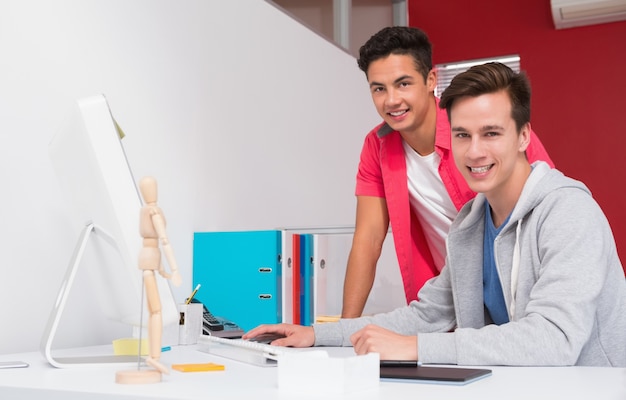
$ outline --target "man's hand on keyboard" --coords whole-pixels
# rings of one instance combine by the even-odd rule
[[[271,334],[283,335],[284,337],[273,340],[270,344],[275,346],[298,347],[309,347],[313,346],[315,339],[314,331],[312,327],[289,324],[275,324],[271,325],[261,325],[249,331],[242,336],[242,339],[249,340],[260,335]]]

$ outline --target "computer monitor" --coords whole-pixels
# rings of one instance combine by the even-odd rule
[[[72,217],[72,224],[76,230],[77,242],[42,340],[42,351],[49,362],[58,367],[93,364],[106,362],[123,363],[130,361],[119,357],[57,357],[52,350],[108,343],[115,338],[126,337],[143,330],[134,328],[146,326],[147,312],[144,297],[141,271],[138,267],[138,256],[143,242],[139,232],[139,217],[142,201],[121,142],[123,134],[113,117],[104,95],[99,95],[78,100],[71,114],[49,145],[50,158]],[[164,328],[178,321],[178,311],[168,281],[157,276]],[[82,320],[76,315],[86,311]]]

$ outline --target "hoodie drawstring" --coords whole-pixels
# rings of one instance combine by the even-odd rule
[[[514,317],[515,313],[516,303],[516,295],[519,272],[520,260],[521,257],[519,240],[520,240],[521,229],[522,223],[522,219],[517,221],[516,234],[516,238],[514,247],[513,252],[513,256],[511,274],[511,299],[509,313],[509,320],[512,321]]]

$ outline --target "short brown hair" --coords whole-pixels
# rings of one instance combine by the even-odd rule
[[[474,66],[466,71],[455,76],[442,94],[439,106],[447,111],[448,119],[450,119],[450,111],[455,101],[463,96],[476,97],[481,95],[505,90],[509,96],[512,106],[511,115],[519,132],[524,125],[530,121],[530,108],[531,90],[529,80],[524,72],[516,73],[504,64],[497,62],[490,62],[485,64]]]

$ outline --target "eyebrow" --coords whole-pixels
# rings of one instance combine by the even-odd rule
[[[493,131],[501,131],[505,129],[501,126],[497,125],[483,125],[479,130],[480,132]],[[451,127],[451,131],[456,132],[468,132],[468,129],[465,128],[461,126],[453,126],[455,127]]]
[[[407,80],[412,80],[413,78],[412,76],[408,75],[403,75],[394,80],[393,83],[396,84],[402,81]],[[383,84],[378,82],[372,81],[369,86],[371,87],[376,86],[386,86]]]
[[[481,128],[480,130],[484,132],[485,131],[502,130],[504,130],[504,127],[497,125],[486,125],[482,127]]]

